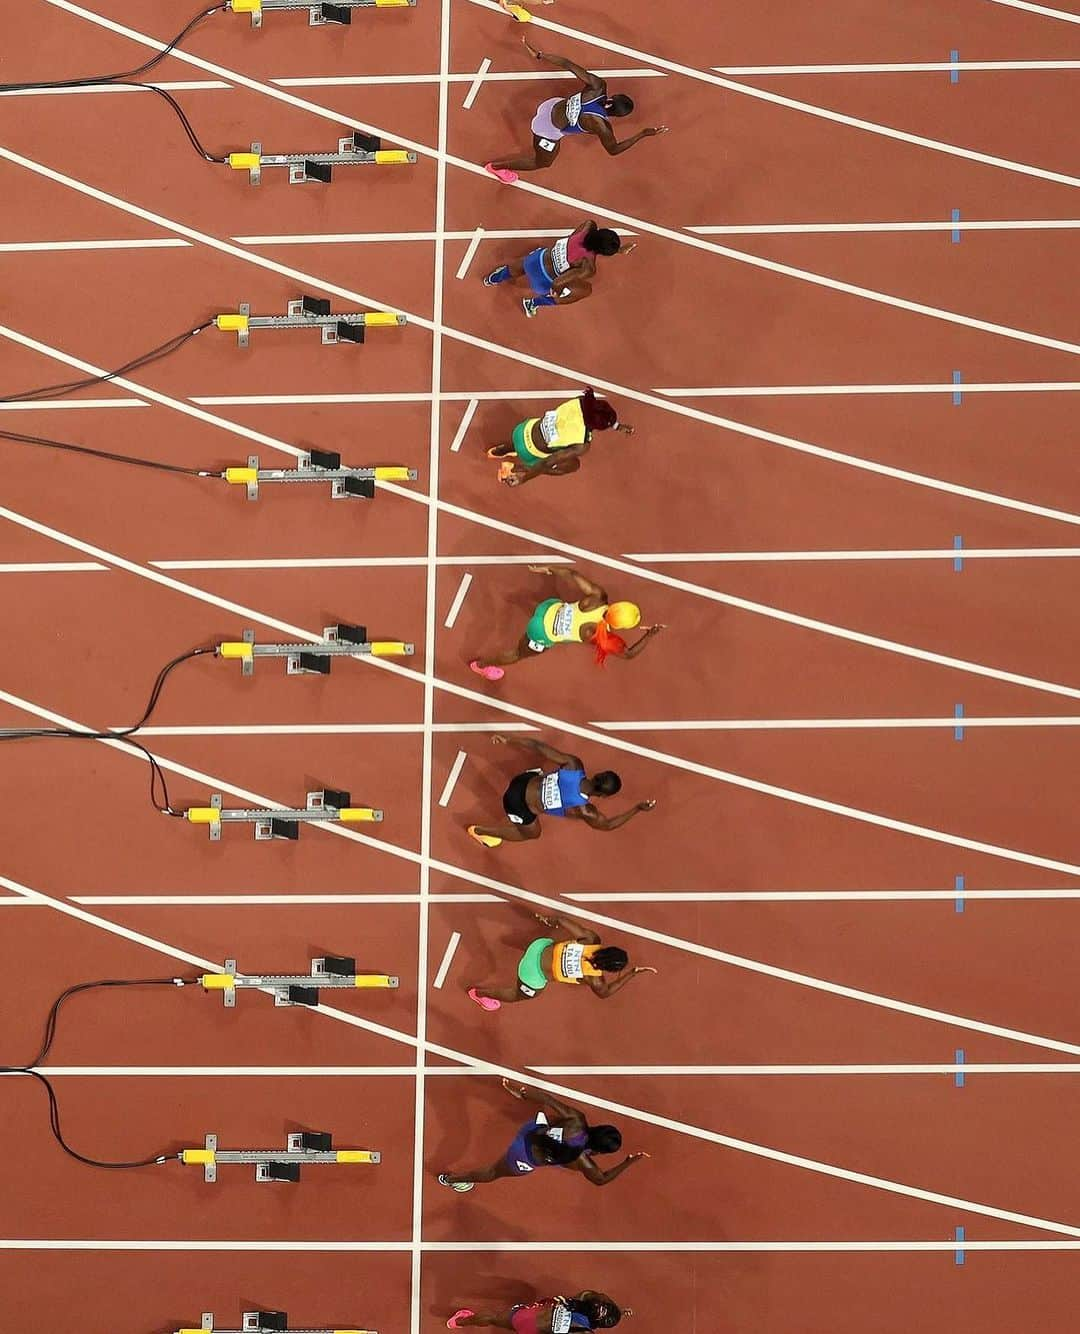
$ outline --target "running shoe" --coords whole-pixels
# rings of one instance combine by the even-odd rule
[[[451,1182],[446,1174],[440,1174],[438,1177],[439,1184],[446,1186],[459,1193],[465,1193],[473,1189],[475,1183],[469,1182]]]
[[[526,298],[522,300],[522,307],[525,314],[528,318],[533,318],[537,316],[538,312],[538,308],[533,298]]]

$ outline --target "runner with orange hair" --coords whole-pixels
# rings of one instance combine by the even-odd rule
[[[580,643],[593,647],[597,666],[604,666],[608,658],[630,661],[639,656],[650,641],[665,627],[661,623],[641,627],[641,613],[637,605],[627,601],[611,601],[603,588],[576,571],[558,567],[530,565],[531,572],[552,576],[562,597],[549,598],[537,605],[522,637],[514,648],[492,657],[472,659],[469,664],[471,670],[492,682],[502,680],[506,667],[565,643]],[[639,627],[645,632],[631,645],[617,631]]]

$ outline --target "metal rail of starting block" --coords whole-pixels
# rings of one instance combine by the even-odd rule
[[[244,629],[242,641],[223,642],[217,646],[216,654],[223,659],[240,659],[243,676],[253,676],[256,658],[285,658],[287,674],[308,674],[329,675],[331,668],[331,660],[335,657],[373,656],[378,657],[411,656],[414,652],[414,644],[400,641],[368,641],[365,626],[342,624],[323,628],[324,643],[255,643],[255,630]]]
[[[205,992],[216,991],[221,992],[225,1008],[235,1008],[237,989],[254,989],[273,992],[275,1006],[314,1006],[319,1004],[319,992],[323,989],[396,989],[399,985],[399,978],[393,975],[356,973],[356,959],[348,956],[327,956],[312,960],[310,974],[282,974],[248,975],[238,973],[235,959],[225,959],[224,964],[225,972],[205,974],[198,979]]]
[[[251,185],[260,185],[262,168],[288,167],[289,183],[293,185],[312,182],[331,183],[334,166],[381,165],[399,165],[416,163],[416,153],[403,150],[383,150],[380,137],[360,132],[355,132],[339,140],[337,151],[306,154],[264,154],[261,142],[252,143],[250,152],[231,152],[227,160],[229,167],[235,170],[247,170]]]
[[[202,1312],[200,1327],[193,1329],[179,1329],[175,1334],[272,1334],[357,1334],[377,1334],[377,1332],[353,1329],[327,1328],[304,1326],[290,1327],[287,1312],[275,1310],[251,1311],[242,1313],[242,1324],[239,1330],[215,1329],[213,1313]]]
[[[417,0],[339,0],[335,3],[323,3],[311,4],[309,0],[230,0],[230,9],[237,13],[248,13],[251,17],[251,27],[262,28],[262,16],[265,11],[309,11],[309,26],[324,26],[330,24],[351,25],[353,9],[373,9],[414,7]]]
[[[378,822],[384,818],[380,809],[352,806],[350,793],[343,790],[326,790],[308,793],[306,808],[224,808],[222,794],[211,794],[209,807],[191,807],[183,812],[183,818],[193,824],[208,826],[210,841],[220,841],[222,824],[227,823],[245,823],[254,825],[255,841],[275,839],[298,840],[301,823],[345,823]]]
[[[377,327],[394,327],[407,325],[407,316],[385,311],[356,312],[331,314],[329,300],[305,295],[288,303],[287,314],[280,316],[252,316],[249,303],[241,303],[237,313],[224,313],[216,316],[214,322],[218,330],[236,332],[239,347],[249,346],[251,331],[257,329],[288,329],[320,327],[323,344],[335,344],[339,342],[364,343],[366,329]]]
[[[203,1165],[204,1180],[209,1183],[216,1182],[218,1166],[253,1165],[257,1182],[277,1181],[295,1183],[299,1181],[301,1168],[305,1165],[344,1164],[379,1164],[382,1156],[378,1151],[360,1150],[333,1150],[332,1135],[326,1132],[298,1132],[288,1134],[286,1149],[220,1150],[216,1134],[206,1134],[204,1149],[183,1149],[178,1156],[185,1165]]]
[[[224,478],[231,485],[246,485],[248,499],[253,501],[259,498],[259,488],[262,483],[294,484],[316,482],[330,482],[332,499],[373,499],[376,482],[417,481],[417,470],[398,465],[383,465],[361,468],[342,466],[340,454],[335,451],[313,450],[299,456],[296,468],[260,468],[258,455],[249,455],[246,467],[233,466],[225,469]]]

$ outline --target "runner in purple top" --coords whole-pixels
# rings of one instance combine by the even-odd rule
[[[665,133],[667,126],[645,128],[626,140],[617,141],[611,125],[611,119],[624,117],[634,110],[633,99],[623,94],[608,97],[606,80],[563,57],[542,53],[523,38],[526,49],[538,60],[545,61],[574,75],[584,86],[569,97],[550,98],[541,103],[532,122],[533,146],[530,153],[492,161],[485,164],[485,169],[507,185],[516,181],[519,173],[547,169],[556,159],[563,138],[575,135],[590,135],[599,139],[608,155],[615,156],[627,151],[643,139]]]

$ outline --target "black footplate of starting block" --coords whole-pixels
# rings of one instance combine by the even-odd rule
[[[304,180],[311,180],[323,183],[331,183],[333,174],[332,165],[325,163],[319,163],[309,160],[304,161]]]
[[[336,470],[341,468],[341,456],[339,452],[316,450],[312,449],[309,454],[310,467],[331,470]]]
[[[287,995],[290,1002],[296,1005],[317,1006],[319,1002],[319,991],[317,987],[298,985],[292,985],[287,988]]]
[[[275,838],[296,841],[299,837],[299,824],[294,821],[272,818],[270,824],[271,836]]]
[[[300,1145],[301,1149],[323,1152],[332,1151],[332,1134],[328,1132],[301,1132],[299,1136]]]
[[[334,484],[340,486],[341,494],[356,498],[373,499],[375,495],[375,482],[371,479],[361,479],[349,477]]]
[[[357,973],[356,958],[345,956],[326,956],[323,961],[323,968],[326,974],[333,976],[353,976]]]
[[[295,1183],[300,1181],[300,1163],[288,1163],[273,1162],[264,1165],[265,1180]]]
[[[346,7],[323,2],[320,6],[320,15],[325,22],[331,22],[346,25],[350,25],[352,21],[352,10]]]
[[[314,316],[328,316],[330,312],[330,303],[328,299],[315,298],[305,295],[301,299],[301,309],[304,314]]]
[[[339,321],[336,326],[338,341],[346,341],[361,344],[365,343],[366,330],[364,325],[343,321]]]
[[[377,152],[381,150],[382,142],[381,137],[358,131],[353,133],[353,147],[356,152]]]
[[[357,644],[364,644],[368,642],[368,632],[366,626],[341,623],[336,627],[337,633],[337,639],[342,642]]]
[[[325,807],[339,810],[348,808],[352,805],[351,793],[346,790],[323,789],[323,803]]]
[[[288,1331],[288,1316],[286,1312],[280,1311],[258,1311],[251,1314],[255,1316],[255,1327],[260,1333],[274,1331]]]
[[[300,669],[304,672],[323,675],[330,675],[331,661],[326,656],[315,653],[300,652],[297,656],[297,661]]]

